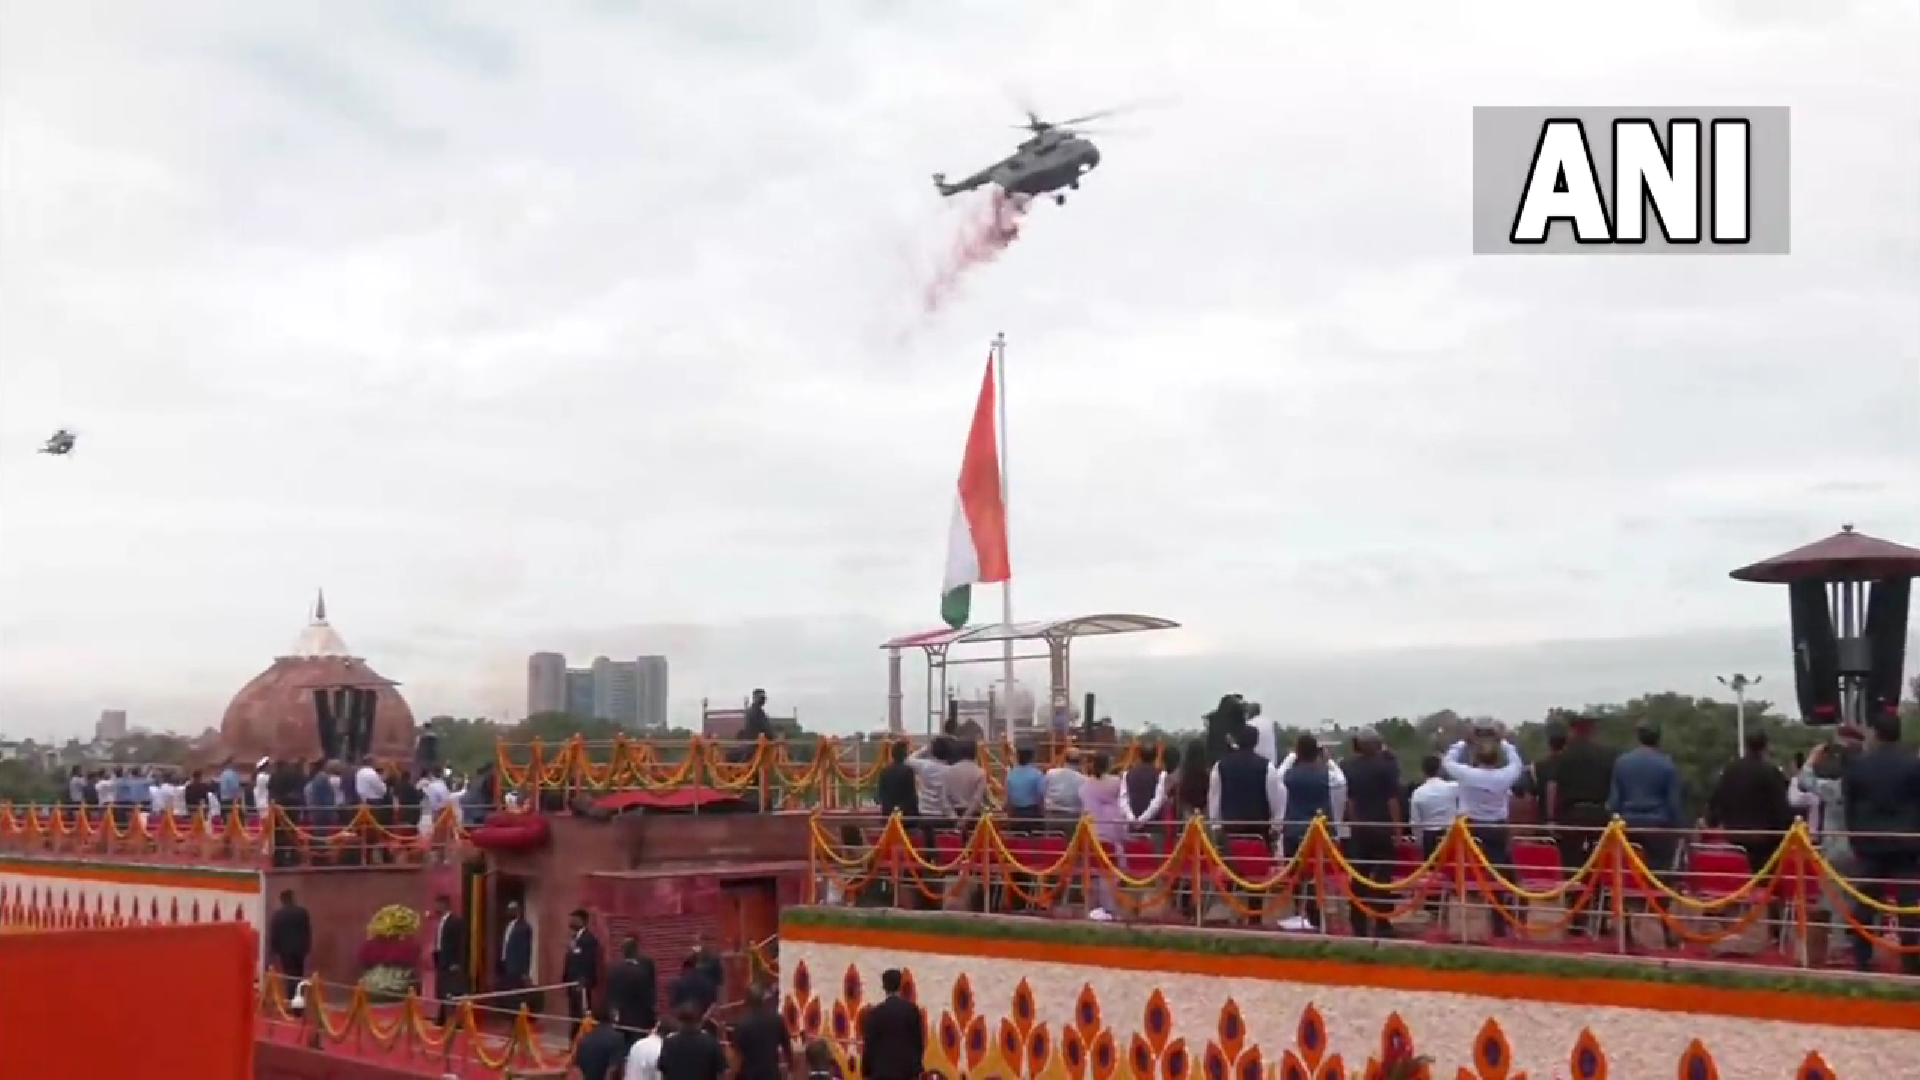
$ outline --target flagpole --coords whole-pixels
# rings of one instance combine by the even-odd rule
[[[1011,541],[1007,397],[1005,352],[1006,344],[1005,334],[996,333],[993,345],[995,364],[997,425],[999,429],[999,450],[998,454],[1003,521],[1005,525],[1010,566]],[[1003,643],[1003,707],[1009,705],[1014,686],[1014,641],[1008,637]],[[1007,581],[1002,583],[1002,623],[1013,623],[1013,608],[1011,578],[1010,573]]]

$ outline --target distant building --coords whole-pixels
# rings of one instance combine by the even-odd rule
[[[745,724],[745,708],[734,708],[732,709],[703,709],[701,733],[705,738],[730,740],[738,738]]]
[[[668,729],[669,665],[666,656],[651,655],[639,657],[635,662],[638,679],[638,726],[641,730],[659,732]]]
[[[637,663],[633,661],[615,661],[603,656],[595,658],[591,666],[594,694],[592,715],[597,719],[609,720],[626,729],[638,729],[639,681]]]
[[[593,717],[595,713],[595,698],[593,672],[589,669],[577,669],[569,668],[564,671],[564,711],[571,715],[582,717]]]
[[[528,657],[528,715],[557,712],[612,721],[624,728],[637,731],[661,731],[667,727],[669,664],[665,656],[645,656],[632,660],[614,660],[604,656],[595,658],[587,668],[569,668],[563,654],[542,651]]]
[[[94,730],[94,738],[96,742],[110,743],[127,738],[129,734],[129,725],[126,711],[121,709],[106,709],[101,711]]]
[[[570,711],[567,696],[567,669],[565,656],[552,652],[540,652],[530,655],[528,662],[527,714],[531,716],[549,713]]]

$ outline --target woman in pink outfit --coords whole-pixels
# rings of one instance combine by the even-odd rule
[[[1097,752],[1092,757],[1081,793],[1083,813],[1092,824],[1095,839],[1107,849],[1114,864],[1121,869],[1125,868],[1124,838],[1133,820],[1126,806],[1123,778],[1111,771],[1110,759],[1105,752]],[[1088,915],[1104,922],[1117,916],[1117,898],[1114,878],[1096,858],[1093,865],[1095,907]]]

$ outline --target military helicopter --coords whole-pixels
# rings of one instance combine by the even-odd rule
[[[65,429],[60,429],[48,438],[38,452],[55,456],[66,456],[74,450],[77,440],[77,434]]]
[[[935,173],[933,179],[938,192],[949,197],[993,184],[1009,195],[1036,197],[1050,194],[1057,204],[1064,205],[1067,195],[1060,189],[1078,190],[1081,178],[1099,165],[1102,154],[1079,125],[1113,116],[1127,109],[1108,109],[1057,122],[1045,121],[1031,110],[1026,110],[1027,123],[1015,126],[1031,133],[1011,155],[956,183],[948,183],[944,173]]]

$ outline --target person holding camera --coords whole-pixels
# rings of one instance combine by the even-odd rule
[[[1457,783],[1463,812],[1470,833],[1488,863],[1508,878],[1514,873],[1508,822],[1513,788],[1525,768],[1520,755],[1495,722],[1485,720],[1474,724],[1471,741],[1455,741],[1441,761],[1447,777]],[[1525,925],[1526,909],[1524,899],[1499,886],[1490,883],[1488,899],[1510,909],[1516,925]],[[1503,911],[1490,911],[1490,933],[1496,939],[1507,937],[1512,930]]]

